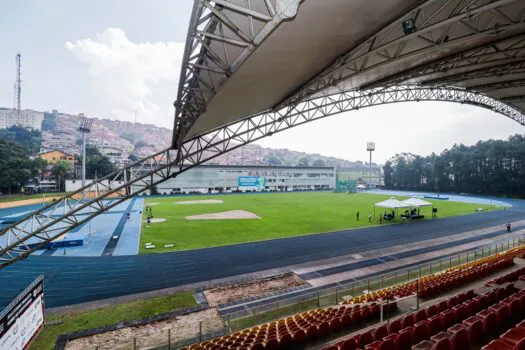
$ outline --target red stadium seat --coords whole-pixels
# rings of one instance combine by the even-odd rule
[[[367,345],[373,342],[374,341],[371,330],[363,333],[361,333],[357,335],[356,339],[358,347],[359,348],[364,349],[366,345]]]
[[[427,321],[423,321],[418,323],[414,326],[413,337],[413,341],[416,345],[417,344],[422,341],[425,340],[429,339],[430,335],[427,325]]]
[[[442,312],[447,310],[448,308],[448,302],[446,301],[442,301],[438,304],[438,308],[439,312]]]
[[[430,305],[426,310],[426,314],[427,318],[429,318],[438,314],[438,309],[437,305]]]
[[[456,322],[455,314],[453,310],[448,310],[446,311],[441,313],[441,317],[443,326],[445,329],[455,324]]]
[[[514,346],[518,343],[523,339],[525,339],[525,331],[522,330],[518,328],[512,328],[503,334],[500,338],[503,341],[513,346]]]
[[[385,339],[387,340],[382,341],[381,346],[380,344],[379,350],[397,350],[396,345],[393,340],[389,339]]]
[[[431,336],[436,334],[443,330],[444,329],[440,315],[438,315],[431,317],[428,321],[428,327],[429,333]]]
[[[513,350],[513,347],[510,345],[500,340],[494,340],[487,345],[482,347],[481,349],[484,350]]]
[[[379,350],[380,346],[382,343],[382,341],[375,341],[371,343],[367,345],[366,344],[365,350]]]
[[[402,327],[401,321],[398,319],[399,320],[395,320],[388,324],[388,333],[391,334],[396,333],[400,331]]]
[[[397,348],[399,350],[408,350],[412,347],[413,343],[411,332],[407,330],[403,330],[399,332],[396,342]]]
[[[339,350],[355,350],[357,347],[356,339],[355,338],[352,338],[345,340],[341,349]]]
[[[427,317],[426,312],[425,310],[419,310],[415,315],[415,319],[414,324],[422,321],[426,320]]]
[[[495,312],[491,310],[486,309],[481,311],[476,315],[481,319],[483,326],[483,332],[488,335],[493,334],[497,331],[498,327],[498,323],[497,319],[496,314]]]
[[[463,325],[459,324],[458,323],[457,327],[453,327],[449,328],[448,332],[450,336],[451,346],[452,344],[452,350],[459,350],[468,349],[469,345],[469,340],[468,333],[466,329]]]
[[[455,315],[455,318],[457,322],[460,322],[470,316],[465,306],[461,304],[454,306],[453,310]]]
[[[388,332],[387,325],[382,325],[377,328],[374,333],[374,338],[377,342],[377,340],[381,340],[389,334]]]
[[[407,328],[405,327],[413,326],[415,323],[415,318],[414,314],[407,314],[402,320],[402,328]]]
[[[433,348],[434,344],[427,340],[420,342],[412,347],[412,350],[430,350]]]

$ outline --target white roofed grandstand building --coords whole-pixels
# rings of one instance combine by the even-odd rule
[[[159,184],[157,190],[160,194],[181,193],[214,193],[239,191],[243,192],[264,191],[323,190],[331,190],[335,189],[336,170],[332,167],[306,167],[284,166],[242,166],[202,165],[191,169],[177,177]]]

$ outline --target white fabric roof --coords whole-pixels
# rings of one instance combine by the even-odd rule
[[[404,203],[410,206],[415,207],[432,206],[432,203],[426,201],[419,198],[414,198],[414,197],[403,201],[403,203]]]
[[[391,198],[386,200],[375,204],[375,206],[385,208],[395,209],[398,208],[406,208],[411,206],[407,204],[394,198]]]

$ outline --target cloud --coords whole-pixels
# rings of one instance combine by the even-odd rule
[[[184,43],[173,42],[137,43],[130,41],[123,30],[116,28],[109,28],[94,37],[65,43],[65,47],[81,61],[88,64],[95,101],[90,101],[98,106],[93,109],[101,113],[109,113],[112,118],[132,121],[134,112],[139,115],[139,121],[165,125],[169,126],[172,122],[173,111],[172,104],[175,96],[184,47]],[[100,115],[104,117],[109,115]]]

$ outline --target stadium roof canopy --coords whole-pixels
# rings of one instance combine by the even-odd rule
[[[186,46],[176,102],[175,138],[189,139],[259,112],[281,108],[303,100],[344,91],[404,84],[417,84],[434,87],[453,86],[487,94],[521,111],[525,111],[525,0],[251,0],[195,0]]]
[[[487,94],[521,111],[525,111],[525,1],[521,0],[251,0],[195,0],[186,45],[177,98],[174,139],[185,140],[257,113],[282,108],[304,100],[338,92],[408,84],[436,87],[453,86]]]

